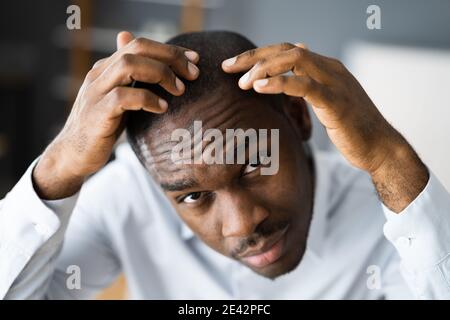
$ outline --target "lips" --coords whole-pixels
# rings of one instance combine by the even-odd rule
[[[246,252],[240,257],[242,261],[251,266],[257,268],[262,268],[267,266],[277,261],[281,256],[283,252],[285,235],[287,231],[288,227],[275,234],[263,244],[259,250],[254,250]]]

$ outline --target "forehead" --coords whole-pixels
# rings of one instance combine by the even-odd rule
[[[211,175],[215,176],[227,169],[231,169],[232,165],[183,164],[174,163],[171,158],[172,151],[179,141],[173,141],[172,134],[176,129],[187,129],[194,138],[194,122],[201,121],[202,133],[209,129],[218,129],[225,137],[227,129],[279,129],[285,124],[285,119],[280,112],[275,111],[272,100],[268,100],[268,96],[256,95],[236,95],[230,92],[229,94],[213,94],[195,103],[190,104],[174,115],[168,116],[150,129],[141,145],[143,157],[147,168],[157,180],[162,181],[196,178],[200,175]]]

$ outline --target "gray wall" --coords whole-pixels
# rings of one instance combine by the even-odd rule
[[[266,0],[224,0],[222,8],[208,11],[206,29],[230,29],[244,34],[260,45],[281,41],[306,42],[311,49],[328,55],[339,56],[343,47],[349,41],[355,39],[412,44],[424,46],[450,47],[450,0],[386,0],[382,1],[350,0],[284,0],[280,1]],[[377,4],[381,7],[382,25],[382,30],[368,30],[366,26],[366,9],[371,4]]]
[[[208,11],[206,29],[227,29],[236,31],[244,34],[259,45],[285,41],[306,43],[310,49],[322,54],[341,58],[343,50],[348,43],[355,40],[402,44],[426,47],[441,47],[450,48],[450,0],[396,0],[374,1],[352,0],[285,0],[281,1],[261,0],[224,0],[222,8]],[[369,30],[366,26],[367,15],[366,10],[370,4],[380,5],[382,26],[382,30]],[[322,148],[326,148],[330,145],[324,131],[315,118],[313,138],[315,143]]]

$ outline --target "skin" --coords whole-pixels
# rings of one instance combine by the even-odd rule
[[[280,128],[280,170],[276,176],[262,177],[244,166],[230,165],[195,166],[174,168],[166,163],[162,150],[167,149],[167,131],[156,142],[149,133],[145,144],[150,152],[145,165],[166,188],[166,193],[183,219],[206,244],[219,252],[248,264],[242,254],[266,251],[273,243],[281,238],[281,257],[273,263],[261,268],[249,266],[255,271],[267,277],[273,278],[289,271],[297,265],[303,255],[312,207],[313,171],[301,146],[310,135],[310,122],[302,98],[311,104],[316,115],[325,127],[332,142],[351,164],[367,172],[371,177],[382,202],[393,211],[399,213],[418,196],[428,182],[428,171],[406,140],[385,120],[357,81],[339,61],[313,53],[304,46],[285,43],[248,51],[224,61],[222,65],[224,73],[247,72],[238,83],[242,90],[254,90],[263,94],[283,93],[293,98],[282,106],[285,117],[269,108],[262,98],[248,101],[228,92],[223,92],[191,106],[202,118],[205,127]],[[43,199],[57,199],[69,196],[78,191],[86,177],[102,168],[111,154],[113,146],[123,129],[122,116],[125,110],[145,110],[149,112],[164,112],[167,106],[147,90],[123,87],[133,80],[157,83],[174,95],[183,94],[184,87],[176,77],[194,80],[199,72],[194,66],[199,57],[188,49],[165,45],[144,39],[134,40],[129,32],[118,35],[119,50],[110,57],[97,63],[87,76],[64,128],[44,152],[33,173],[33,180],[37,192]],[[177,127],[188,127],[189,119],[182,115],[166,123],[166,130]],[[188,177],[196,179],[196,185],[180,190],[168,186]],[[212,109],[217,110],[219,123],[209,122],[206,115]],[[232,119],[239,119],[240,123],[230,123]],[[240,117],[231,117],[239,111]],[[213,103],[220,106],[208,108]],[[186,203],[186,199],[197,201]]]
[[[117,38],[118,50],[109,57],[98,61],[88,73],[80,89],[73,107],[63,129],[45,150],[33,173],[34,183],[37,192],[44,199],[57,199],[66,197],[77,192],[87,177],[101,169],[110,157],[114,145],[124,128],[122,118],[125,111],[132,110],[144,110],[149,112],[160,113],[167,110],[167,102],[163,100],[148,90],[125,87],[134,80],[151,83],[158,83],[171,94],[180,95],[184,92],[185,88],[179,77],[191,80],[198,78],[199,71],[195,64],[199,59],[198,54],[188,49],[164,44],[141,38],[135,40],[130,32],[121,32]]]
[[[190,110],[189,114],[181,114],[153,127],[148,133],[143,144],[148,151],[145,165],[164,189],[165,193],[180,216],[201,240],[213,249],[228,257],[238,260],[263,276],[274,278],[291,270],[297,266],[303,256],[312,212],[313,186],[313,169],[310,161],[304,151],[302,143],[309,138],[311,127],[306,105],[293,101],[287,101],[283,108],[284,116],[275,110],[264,97],[252,98],[221,88],[212,95],[186,107]],[[174,143],[170,141],[173,128],[188,128],[192,123],[191,114],[202,115],[195,120],[202,120],[204,131],[210,128],[218,128],[224,136],[227,128],[280,129],[279,172],[275,175],[260,175],[261,165],[239,164],[187,164],[183,165],[175,164],[169,159]],[[253,253],[260,252],[280,238],[280,233],[287,230],[282,237],[282,256],[268,266],[256,266],[249,264],[244,257]],[[203,150],[212,142],[202,144]],[[151,139],[157,134],[159,139]]]
[[[311,52],[302,44],[283,43],[248,51],[224,61],[222,67],[225,72],[233,73],[247,71],[241,78],[238,84],[244,90],[252,89],[263,94],[285,93],[290,96],[302,97],[311,104],[313,110],[325,128],[331,140],[344,157],[353,165],[367,172],[371,176],[382,202],[393,211],[399,213],[411,203],[424,188],[428,180],[428,171],[408,142],[385,120],[359,83],[340,61]],[[287,71],[292,71],[293,75],[284,75]]]

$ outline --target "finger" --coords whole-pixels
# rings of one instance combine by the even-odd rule
[[[116,117],[120,116],[126,111],[133,111],[142,110],[155,113],[162,113],[166,111],[168,106],[167,102],[150,91],[146,89],[141,89],[126,87],[116,87],[103,98],[102,106],[110,110],[110,117]]]
[[[255,81],[253,85],[254,89],[259,93],[268,94],[276,94],[283,93],[290,96],[302,97],[310,103],[316,106],[320,106],[327,101],[327,97],[326,90],[324,86],[308,76],[281,75]]]
[[[199,55],[195,51],[178,46],[166,44],[143,38],[138,38],[133,40],[119,50],[111,56],[111,62],[113,63],[119,59],[123,54],[135,54],[158,60],[167,64],[179,75],[189,80],[193,80],[197,78],[199,74],[199,69],[195,64],[199,61]]]
[[[252,49],[240,54],[236,56],[223,61],[222,64],[222,69],[226,72],[232,73],[241,72],[245,71],[249,69],[260,60],[267,57],[277,53],[295,48],[294,44],[286,43],[282,43],[280,44],[272,45],[264,47]]]
[[[311,77],[315,80],[321,83],[330,83],[336,75],[336,68],[330,63],[329,58],[321,56],[299,47],[295,47],[295,48],[275,54],[268,58],[264,58],[257,63],[245,74],[239,79],[239,85],[242,89],[247,90],[251,88],[255,80],[264,78],[268,76],[273,76],[285,73],[291,71],[297,76],[307,75]]]
[[[88,85],[97,79],[97,77],[101,74],[103,69],[104,69],[105,65],[108,61],[108,58],[104,58],[95,62],[93,66],[90,71],[86,74],[84,83],[87,85]]]
[[[108,61],[108,58],[103,58],[101,59],[100,59],[94,63],[94,66],[93,64],[92,69],[96,69],[100,68],[100,66],[104,64],[104,63]]]
[[[133,40],[134,38],[133,34],[127,31],[123,31],[119,32],[116,38],[117,47],[118,51],[120,49]],[[112,56],[109,57],[103,58],[95,62],[92,68],[91,72],[94,76],[95,75],[94,79],[107,67],[107,63],[112,60]]]
[[[120,32],[119,32],[116,39],[117,49],[118,50],[125,46],[126,45],[134,39],[134,35],[131,33],[127,31],[122,31]]]
[[[173,68],[174,72],[189,80],[193,80],[197,78],[199,74],[199,69],[194,63],[198,62],[199,58],[197,53],[188,49],[176,46],[163,44],[152,40],[141,38],[131,40],[131,41],[105,60],[93,66],[98,70],[90,70],[94,72],[90,72],[94,79],[107,68],[111,65],[118,62],[124,55],[131,54],[137,54],[164,62]],[[130,33],[119,33],[118,38],[123,38],[129,37]]]
[[[95,80],[96,77],[106,68],[107,64],[111,59],[111,57],[107,57],[99,60],[95,62],[91,70],[90,75],[89,77],[91,81]],[[123,47],[134,39],[134,38],[133,34],[127,31],[123,31],[119,32],[116,38],[116,42],[118,50]]]
[[[292,51],[296,49],[290,49],[290,50],[281,52],[277,54],[273,55],[268,58],[263,58],[256,63],[251,69],[240,78],[239,83],[239,87],[244,90],[252,89],[254,81],[268,77],[272,77],[278,75],[283,74],[287,72],[292,71],[297,75],[305,75],[305,72],[299,67],[297,67],[298,61],[297,62],[298,56]]]
[[[120,86],[126,86],[130,84],[135,80],[140,82],[158,84],[170,93],[177,96],[182,94],[185,89],[183,82],[179,79],[167,65],[159,61],[138,55],[127,54],[122,56],[120,60],[108,67],[94,82],[98,89],[105,94],[110,91],[115,87]]]

